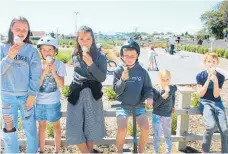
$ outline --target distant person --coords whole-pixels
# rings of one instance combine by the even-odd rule
[[[174,52],[175,43],[175,40],[174,36],[170,36],[169,39],[170,53],[172,56]]]
[[[149,62],[148,71],[150,71],[154,70],[154,58],[155,54],[154,56],[155,53],[154,46],[150,46],[152,47],[149,49],[152,49],[148,51]]]
[[[226,43],[228,40],[228,32],[227,30],[224,36],[225,40]]]
[[[198,45],[202,45],[203,44],[203,40],[201,39],[198,40]]]
[[[176,42],[179,44],[180,42],[180,36],[177,36]]]

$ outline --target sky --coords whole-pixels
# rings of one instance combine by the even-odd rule
[[[87,0],[82,1],[76,0],[23,0],[0,0],[0,34],[7,34],[11,20],[15,17],[19,16],[23,16],[27,18],[30,24],[31,30],[34,31],[56,32],[58,28],[58,33],[62,33],[67,34],[74,33],[76,25],[76,14],[73,12],[79,12],[77,16],[77,27],[84,25],[90,26],[94,32],[114,33],[115,32],[133,32],[136,28],[140,32],[145,32],[149,33],[158,32],[165,32],[182,33],[187,31],[192,34],[202,28],[202,23],[199,17],[205,12],[212,9],[219,1],[203,0],[194,0],[190,1],[184,0],[180,1],[168,0],[164,1],[164,0],[157,1],[153,0],[130,0],[117,1],[105,0],[107,1]]]

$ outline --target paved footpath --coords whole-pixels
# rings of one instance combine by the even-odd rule
[[[172,84],[184,85],[189,84],[196,84],[196,77],[197,73],[201,72],[204,68],[202,64],[202,61],[203,55],[195,53],[180,51],[173,55],[170,55],[163,50],[165,49],[154,49],[157,54],[156,59],[159,70],[166,69],[170,71],[171,71],[172,79]],[[141,49],[141,53],[139,59],[139,61],[143,66],[146,69],[148,65],[148,50],[150,49]],[[65,84],[68,85],[71,83],[73,74],[73,67],[71,67],[67,66],[67,76],[65,79]],[[151,78],[153,84],[157,84],[158,82],[158,72],[156,71],[149,71],[149,74]],[[113,79],[113,75],[108,75],[107,73],[107,76],[106,81],[102,84],[106,86],[112,85]],[[225,74],[227,80],[228,76],[228,71],[225,71],[220,69],[219,71],[223,72],[223,74]]]

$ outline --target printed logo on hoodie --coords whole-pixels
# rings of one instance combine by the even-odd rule
[[[141,76],[135,76],[133,77],[128,77],[130,78],[126,81],[129,82],[139,82],[143,79],[142,78]]]
[[[14,58],[14,60],[23,61],[29,64],[29,60],[28,57],[20,55],[16,55]]]

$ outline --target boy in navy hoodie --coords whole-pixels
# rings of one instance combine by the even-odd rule
[[[114,73],[114,80],[113,87],[118,96],[116,100],[120,101],[123,107],[117,109],[116,115],[117,117],[118,130],[116,139],[116,143],[118,152],[123,152],[123,146],[126,134],[127,134],[127,119],[133,112],[124,106],[130,105],[135,106],[147,100],[147,105],[152,106],[153,99],[152,94],[152,86],[151,81],[149,75],[145,69],[139,64],[138,59],[140,52],[140,48],[137,42],[131,39],[124,44],[121,48],[120,54],[124,64],[118,67],[117,68]],[[147,116],[145,114],[145,107],[140,107],[142,108],[137,108],[136,113],[136,119],[138,123],[141,130],[141,134],[139,140],[139,153],[142,153],[144,151],[144,147],[148,140],[149,134],[149,125]]]

